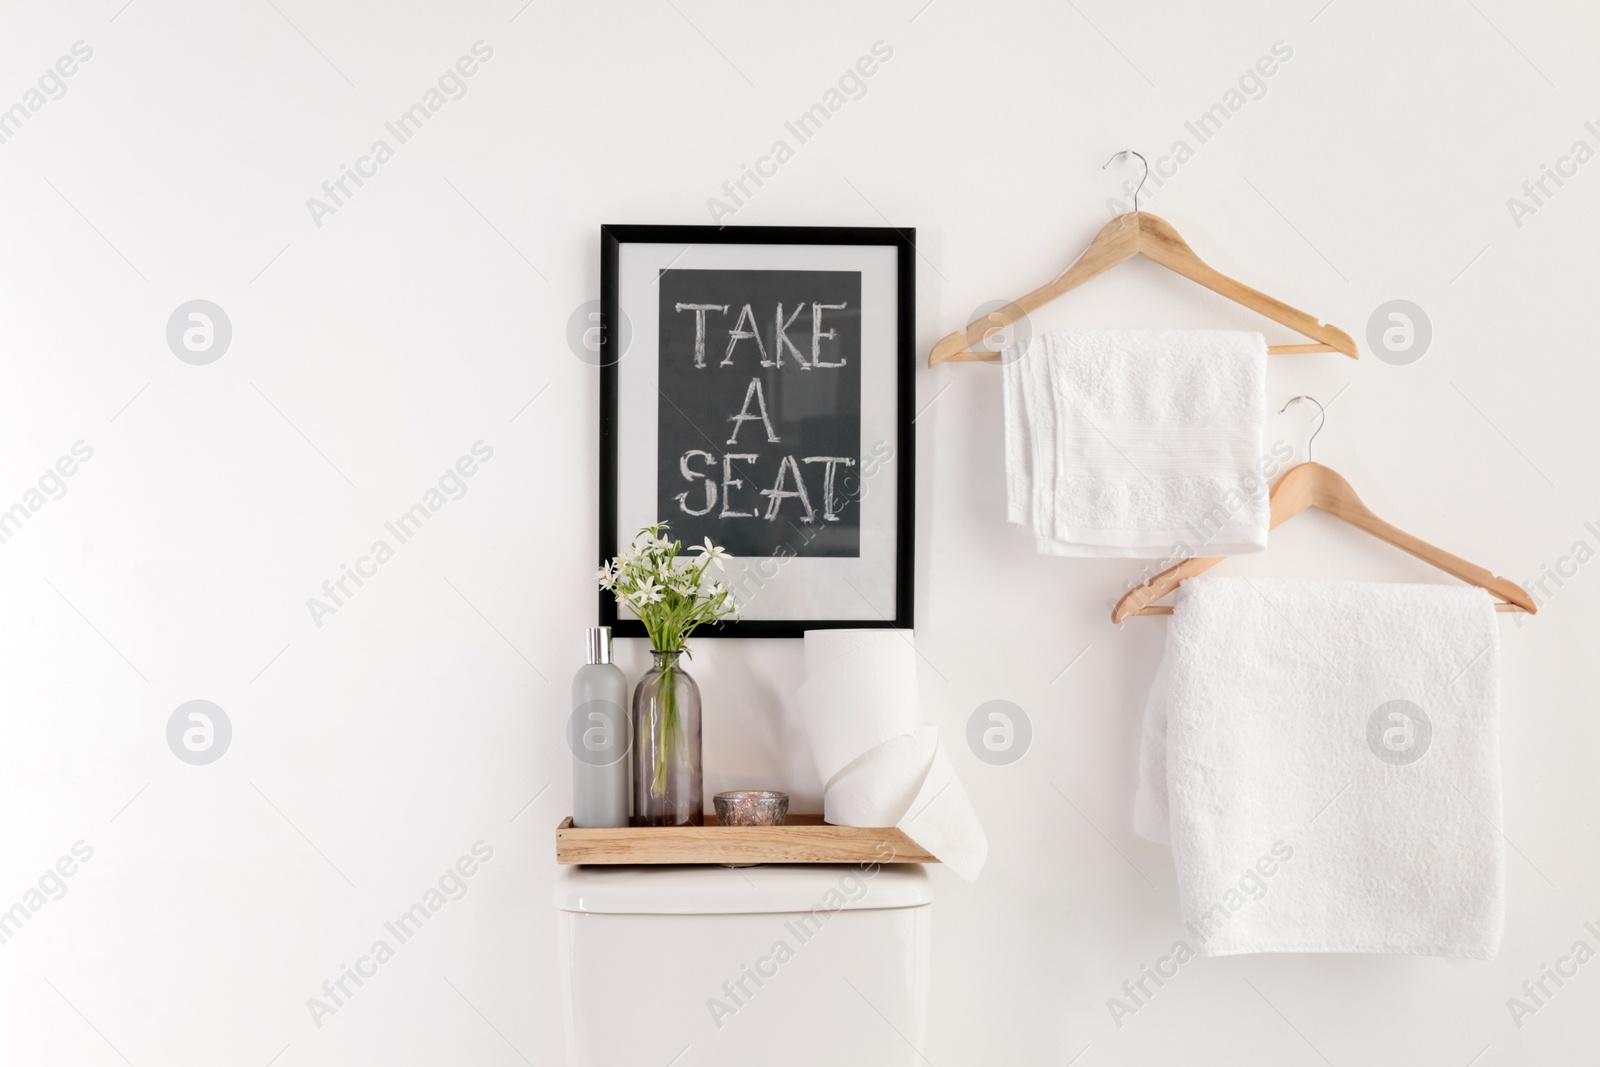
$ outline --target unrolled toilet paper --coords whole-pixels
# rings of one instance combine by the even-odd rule
[[[888,630],[823,630],[805,632],[807,679],[799,691],[800,710],[824,788],[824,816],[835,825],[896,826],[965,879],[973,881],[986,860],[987,844],[977,817],[938,739],[936,727],[922,725],[916,678],[916,656],[911,633]]]

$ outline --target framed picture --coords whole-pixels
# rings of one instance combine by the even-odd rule
[[[617,556],[641,528],[661,519],[686,549],[708,538],[730,554],[720,578],[736,594],[741,618],[699,631],[705,637],[799,637],[807,628],[912,626],[914,231],[885,228],[606,226],[602,228],[599,557]],[[646,637],[642,624],[602,592],[599,619],[619,636]]]

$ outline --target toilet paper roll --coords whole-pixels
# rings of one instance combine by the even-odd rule
[[[845,631],[807,631],[805,638],[808,677],[797,693],[803,721],[820,777],[826,783],[845,766],[879,743],[915,730],[922,720],[917,695],[915,652],[909,635],[894,631]]]
[[[916,679],[916,656],[911,633],[890,630],[824,630],[805,633],[807,679],[798,692],[802,718],[824,788],[824,818],[834,825],[897,827],[965,879],[974,880],[986,859],[987,843],[975,813],[932,726],[922,726]]]
[[[893,631],[850,629],[806,630],[803,644],[807,677],[817,677],[830,663],[869,649],[883,650],[890,647],[890,642],[896,642],[909,649],[910,644]]]

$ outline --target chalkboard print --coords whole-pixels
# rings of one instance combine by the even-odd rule
[[[858,557],[861,549],[860,501],[844,490],[861,464],[861,276],[860,271],[664,269],[659,274],[659,379],[657,514],[669,523],[673,537],[690,546],[708,537],[736,557]]]
[[[688,548],[710,542],[724,551],[716,575],[740,605],[738,615],[698,632],[704,638],[798,638],[815,628],[913,628],[915,441],[914,369],[916,234],[912,228],[606,225],[600,232],[598,561],[624,553],[639,529],[663,521]],[[602,590],[597,617],[617,638],[648,638],[641,619]]]

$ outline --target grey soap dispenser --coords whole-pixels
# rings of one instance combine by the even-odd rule
[[[632,722],[627,710],[627,681],[621,670],[611,662],[611,628],[594,626],[585,631],[586,663],[577,670],[572,683],[572,712],[568,721],[567,740],[574,757],[572,815],[574,827],[623,827],[629,824],[629,798],[631,738]]]

